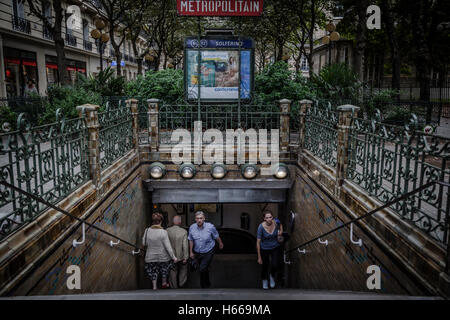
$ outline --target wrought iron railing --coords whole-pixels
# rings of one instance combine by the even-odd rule
[[[337,135],[338,115],[336,111],[333,111],[330,104],[325,107],[319,102],[316,101],[312,107],[307,109],[305,121],[305,127],[304,148],[308,150],[323,161],[328,165],[335,167],[337,163]]]
[[[67,120],[57,110],[57,122],[48,125],[30,128],[25,119],[23,114],[19,116],[17,131],[4,134],[0,134],[0,179],[28,192],[34,194],[38,194],[51,203],[55,203],[65,197],[82,184],[89,180],[89,168],[87,152],[87,132],[84,120],[80,118]],[[23,225],[36,218],[46,207],[31,199],[24,197],[10,189],[2,187],[0,191],[0,240]]]
[[[275,105],[242,105],[240,106],[232,104],[222,105],[201,105],[199,113],[198,105],[192,105],[188,104],[182,105],[175,105],[163,104],[160,108],[158,115],[159,117],[159,135],[161,144],[168,144],[172,143],[170,140],[172,131],[179,129],[193,130],[195,121],[202,121],[202,129],[217,129],[221,131],[240,128],[246,130],[251,128],[256,130],[261,129],[280,129],[280,117],[281,113],[279,107]]]
[[[9,109],[18,115],[21,113],[26,113],[27,119],[30,123],[30,124],[34,126],[38,124],[39,117],[45,109],[45,105],[47,101],[47,97],[38,97],[40,96],[32,97],[22,97],[18,96],[20,97],[0,98],[0,105],[4,105],[9,107]],[[15,126],[15,123],[9,123],[13,126]],[[2,125],[2,122],[0,118],[0,125]]]
[[[77,38],[75,36],[68,33],[66,33],[66,39],[65,37],[66,44],[74,47],[77,47]]]
[[[12,26],[14,30],[22,32],[29,34],[31,34],[31,26],[30,21],[20,17],[13,15],[12,18]]]
[[[314,242],[319,241],[328,235],[333,233],[358,221],[369,217],[378,212],[387,208],[395,206],[399,203],[406,201],[411,198],[416,196],[417,194],[421,194],[427,190],[431,188],[435,188],[436,186],[449,188],[450,184],[442,181],[433,180],[426,183],[426,184],[419,186],[412,190],[406,193],[401,194],[387,202],[383,205],[374,209],[363,215],[359,217],[346,222],[341,224],[335,228],[326,232],[298,245],[294,245],[293,247],[286,250],[284,254],[290,253]],[[447,216],[445,220],[446,224],[443,230],[443,237],[444,241],[448,239],[448,234],[449,230],[448,225],[450,223],[447,209]],[[448,273],[450,265],[449,264],[449,253],[448,249],[450,244],[448,242],[444,242],[444,244],[447,248],[447,251],[445,263],[445,272]]]
[[[431,181],[438,181],[450,182],[450,139],[442,137],[425,134],[416,130],[417,126],[417,119],[414,115],[411,124],[403,127],[384,124],[381,121],[381,115],[379,111],[373,120],[366,120],[354,117],[350,131],[349,142],[349,161],[347,171],[347,178],[357,184],[365,190],[372,196],[384,202],[388,202],[395,198]],[[441,185],[434,185],[416,194],[395,204],[393,208],[403,218],[408,220],[438,241],[443,242],[445,225],[447,217],[445,213],[449,211],[448,188]]]
[[[108,104],[104,112],[98,114],[100,128],[99,131],[99,141],[100,161],[100,165],[102,169],[106,168],[119,158],[123,156],[134,147],[133,140],[132,117],[130,109],[119,100],[119,105],[115,107]]]

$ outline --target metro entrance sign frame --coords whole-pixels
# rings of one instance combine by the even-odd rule
[[[178,15],[185,16],[260,16],[263,11],[263,0],[177,0],[177,9]]]
[[[197,16],[198,24],[198,32],[197,43],[201,44],[201,33],[200,20],[202,16],[260,16],[263,11],[263,0],[177,0],[177,13],[181,16]],[[239,34],[237,40],[239,44],[238,53],[239,58],[238,77],[238,95],[237,99],[238,105],[238,112],[239,124],[240,122],[241,88],[241,39]],[[198,77],[197,83],[198,85],[197,97],[198,107],[198,116],[200,120],[201,92],[201,62],[199,60],[197,73]],[[251,92],[253,89],[253,66],[252,71],[251,88]],[[198,57],[201,57],[201,49],[198,45]],[[188,97],[188,93],[185,85],[185,97]],[[252,54],[251,63],[254,63],[252,49]]]

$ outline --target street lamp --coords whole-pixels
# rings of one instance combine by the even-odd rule
[[[104,48],[106,44],[109,40],[109,35],[106,33],[102,33],[102,30],[105,28],[106,24],[102,19],[98,18],[95,22],[95,25],[97,29],[95,29],[91,31],[91,35],[95,40],[98,49],[100,54],[100,70],[103,71],[103,54]]]
[[[329,33],[322,38],[322,44],[328,45],[328,64],[331,64],[331,42],[335,42],[339,40],[340,39],[340,35],[339,33],[335,31],[336,27],[336,25],[332,22],[330,22],[326,27],[326,31]]]

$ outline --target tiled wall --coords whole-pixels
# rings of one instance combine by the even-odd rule
[[[287,258],[293,262],[288,268],[289,283],[291,287],[310,289],[368,291],[375,291],[379,293],[425,295],[424,290],[416,286],[408,274],[389,256],[356,225],[354,225],[353,240],[362,239],[363,243],[361,247],[350,242],[350,227],[347,226],[321,239],[329,241],[328,247],[316,241],[301,249],[306,249],[306,254],[300,253],[296,251],[289,254]],[[296,213],[290,240],[287,247],[293,247],[316,237],[352,219],[338,207],[306,176],[297,167],[294,186],[291,192],[288,208]],[[369,276],[366,269],[371,265],[378,265],[381,271],[381,289],[368,290],[367,285],[367,280]]]
[[[117,241],[107,235],[87,226],[85,243],[73,248],[72,243],[73,239],[81,240],[81,225],[75,233],[66,238],[62,244],[47,258],[41,261],[39,265],[10,295],[38,295],[71,294],[99,292],[127,290],[137,290],[146,280],[143,270],[143,255],[131,255],[131,246],[121,243],[111,249],[110,240]],[[148,206],[145,195],[140,174],[134,174],[125,182],[89,217],[87,221],[131,243],[136,243],[141,247],[141,238],[147,223]],[[69,265],[76,265],[80,267],[81,275],[81,289],[68,290],[66,282],[68,275],[66,271]]]

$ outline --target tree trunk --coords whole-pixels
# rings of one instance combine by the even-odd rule
[[[366,38],[365,34],[366,28],[366,10],[368,6],[368,0],[362,0],[359,4],[357,8],[358,12],[358,21],[356,35],[355,40],[356,44],[355,45],[355,49],[353,55],[353,69],[359,76],[360,81],[364,81],[364,69],[363,71],[364,63],[364,54],[366,43]]]
[[[63,9],[62,8],[61,1],[54,1],[53,3],[53,10],[55,14],[54,34],[53,34],[55,46],[55,50],[57,55],[58,75],[58,80],[60,84],[64,85],[68,83],[68,79],[66,69],[65,49],[64,51],[65,41],[63,37],[62,30],[62,24],[64,17]]]
[[[315,0],[311,0],[311,25],[309,28],[308,32],[309,52],[306,56],[308,61],[309,73],[309,78],[312,78],[313,74],[313,66],[314,62],[313,59],[314,39],[314,32],[316,21],[316,13]],[[306,54],[306,49],[305,52]]]
[[[382,0],[382,6],[383,10],[385,19],[384,19],[386,27],[389,42],[391,59],[392,71],[392,82],[391,87],[399,92],[396,96],[397,101],[400,99],[400,70],[401,64],[399,52],[399,47],[395,28],[393,23],[392,10],[391,6],[388,4],[388,0]]]
[[[138,71],[137,70],[138,75],[142,75],[142,67],[143,59],[141,57],[137,57],[139,58],[136,58],[137,63]]]
[[[431,57],[430,50],[427,43],[428,39],[426,30],[428,21],[424,13],[427,9],[424,4],[418,1],[414,7],[412,18],[415,23],[412,24],[412,29],[417,52],[416,59],[416,65],[417,77],[419,78],[420,88],[420,101],[430,101],[430,84],[431,62]],[[428,110],[426,120],[428,124],[431,119],[431,110]]]
[[[120,48],[119,47],[116,51],[115,49],[115,55],[117,63],[117,67],[116,65],[117,71],[117,76],[122,76],[121,58],[122,56],[120,50]]]
[[[165,70],[167,67],[168,55],[166,54],[164,54],[163,69]]]

